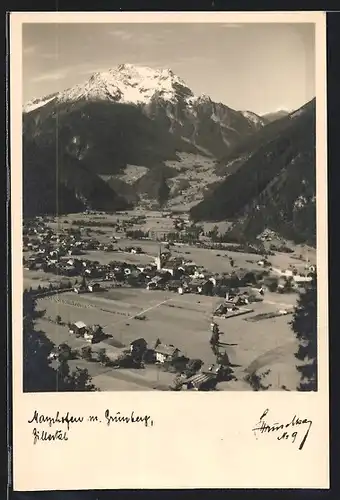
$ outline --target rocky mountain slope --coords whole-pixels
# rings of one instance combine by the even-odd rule
[[[316,176],[315,153],[315,98],[298,110],[279,120],[275,121],[263,128],[257,133],[237,145],[220,162],[216,170],[225,175],[225,180],[221,183],[201,202],[191,209],[191,216],[197,220],[219,220],[230,219],[234,221],[230,236],[250,239],[255,238],[265,229],[271,229],[286,238],[298,242],[306,242],[315,246],[316,230]]]
[[[203,198],[204,188],[223,180],[223,175],[216,174],[216,159],[223,156],[243,140],[265,126],[265,121],[253,113],[236,111],[223,104],[214,102],[207,96],[196,96],[186,84],[170,70],[159,70],[123,64],[106,72],[93,74],[87,81],[64,91],[31,101],[23,107],[24,168],[24,209],[26,214],[54,210],[79,210],[79,206],[98,208],[104,206],[109,210],[121,209],[128,203],[151,204],[196,203]],[[36,199],[37,193],[41,193],[40,200]]]

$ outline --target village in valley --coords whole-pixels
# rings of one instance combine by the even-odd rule
[[[23,240],[24,294],[30,292],[36,299],[38,309],[45,312],[38,321],[39,327],[55,346],[50,355],[51,364],[57,366],[61,358],[67,358],[70,367],[87,368],[95,386],[100,390],[256,390],[262,387],[271,390],[295,390],[299,380],[294,355],[297,345],[290,323],[299,292],[311,281],[315,271],[315,251],[307,248],[290,248],[275,240],[276,235],[267,230],[251,245],[223,242],[224,224],[205,223],[197,226],[185,213],[142,211],[111,213],[87,212],[57,217],[37,217],[24,220]]]

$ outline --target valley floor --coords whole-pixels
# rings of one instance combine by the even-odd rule
[[[205,364],[215,363],[215,358],[209,344],[211,315],[214,308],[222,299],[187,294],[183,296],[169,292],[128,289],[115,289],[99,294],[87,294],[78,296],[72,292],[66,292],[57,296],[39,299],[38,304],[41,309],[46,310],[46,316],[54,318],[59,314],[64,322],[83,321],[87,324],[100,324],[113,338],[126,345],[140,336],[152,344],[159,337],[164,343],[176,345],[188,357],[202,359]],[[226,344],[222,347],[228,354],[238,381],[219,384],[218,388],[224,390],[247,390],[251,389],[243,380],[249,366],[257,360],[258,368],[271,368],[271,377],[266,379],[266,384],[271,384],[271,390],[279,390],[283,385],[294,391],[298,382],[294,356],[297,347],[293,333],[289,325],[290,315],[250,322],[246,321],[247,317],[288,307],[294,304],[295,296],[280,296],[270,293],[262,303],[252,304],[253,314],[224,319],[215,318],[224,334],[220,341]],[[86,364],[96,386],[102,390],[136,390],[147,390],[165,387],[172,382],[174,375],[151,366],[144,370],[113,369],[102,367],[97,363],[76,360],[72,363],[78,366]],[[56,345],[65,342],[75,349],[89,344],[68,333],[68,328],[40,319],[39,326]],[[102,342],[93,346],[94,349],[119,350]],[[138,313],[143,313],[147,318],[143,321],[132,318]]]
[[[55,318],[58,314],[64,323],[82,321],[89,325],[100,324],[109,335],[126,346],[137,338],[143,337],[150,344],[160,338],[163,343],[174,345],[190,358],[198,358],[208,365],[217,361],[209,345],[211,314],[224,299],[193,294],[180,295],[171,292],[129,288],[112,288],[108,286],[106,291],[80,295],[70,292],[65,292],[38,300],[38,308],[46,311],[45,317],[39,320],[37,325],[56,345],[65,342],[76,349],[88,344],[68,333],[68,327],[57,325],[46,318]],[[254,317],[261,314],[277,312],[282,309],[289,310],[296,304],[297,297],[296,293],[282,294],[266,292],[263,302],[252,303],[249,307],[254,311],[244,315],[223,319],[214,317],[223,333],[221,340],[233,366],[237,381],[218,383],[218,390],[253,390],[244,379],[248,372],[248,368],[256,366],[257,373],[269,372],[263,381],[269,390],[296,390],[299,379],[294,354],[297,350],[297,343],[290,325],[291,314],[263,319]],[[103,368],[99,363],[76,360],[70,362],[71,366],[87,367],[94,383],[102,391],[167,390],[175,376],[154,366],[149,366],[143,370]],[[235,260],[235,268],[256,269],[260,255],[202,249],[187,245],[180,245],[171,248],[173,256],[183,256],[210,271],[218,273],[232,271],[229,256]],[[106,263],[115,260],[144,264],[153,262],[159,247],[159,241],[122,239],[117,242],[120,247],[136,245],[143,248],[144,254],[132,254],[121,251],[117,252],[90,251],[85,254],[84,258]],[[61,279],[56,276],[39,270],[23,271],[24,288],[33,287]],[[270,257],[273,266],[287,269],[289,265],[302,265],[295,255],[302,252],[298,248],[295,254],[280,254]],[[144,228],[157,227],[160,231],[169,229],[172,221],[159,214],[149,213]],[[50,225],[57,231],[70,226],[72,220],[90,220],[91,216],[80,214],[72,214]],[[109,241],[114,232],[112,228],[100,225],[101,234],[96,235],[99,241]],[[124,215],[98,217],[101,223],[121,219]],[[93,350],[103,347],[107,350],[120,350],[103,342],[94,345]],[[137,313],[142,313],[147,317],[144,321],[133,319]],[[315,255],[310,251],[311,262]],[[252,316],[255,320],[249,321]]]

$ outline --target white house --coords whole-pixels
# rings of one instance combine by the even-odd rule
[[[174,359],[179,353],[179,349],[171,345],[159,344],[155,349],[155,351],[156,361],[162,363]]]

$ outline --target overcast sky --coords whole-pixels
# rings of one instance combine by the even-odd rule
[[[296,109],[315,96],[314,58],[314,24],[202,24],[123,24],[119,23],[103,24],[28,24],[23,25],[23,101],[60,91],[88,79],[93,72],[104,70],[122,63],[129,63],[159,68],[171,68],[197,94],[207,94],[214,100],[238,110],[250,110],[260,114],[281,109]]]

